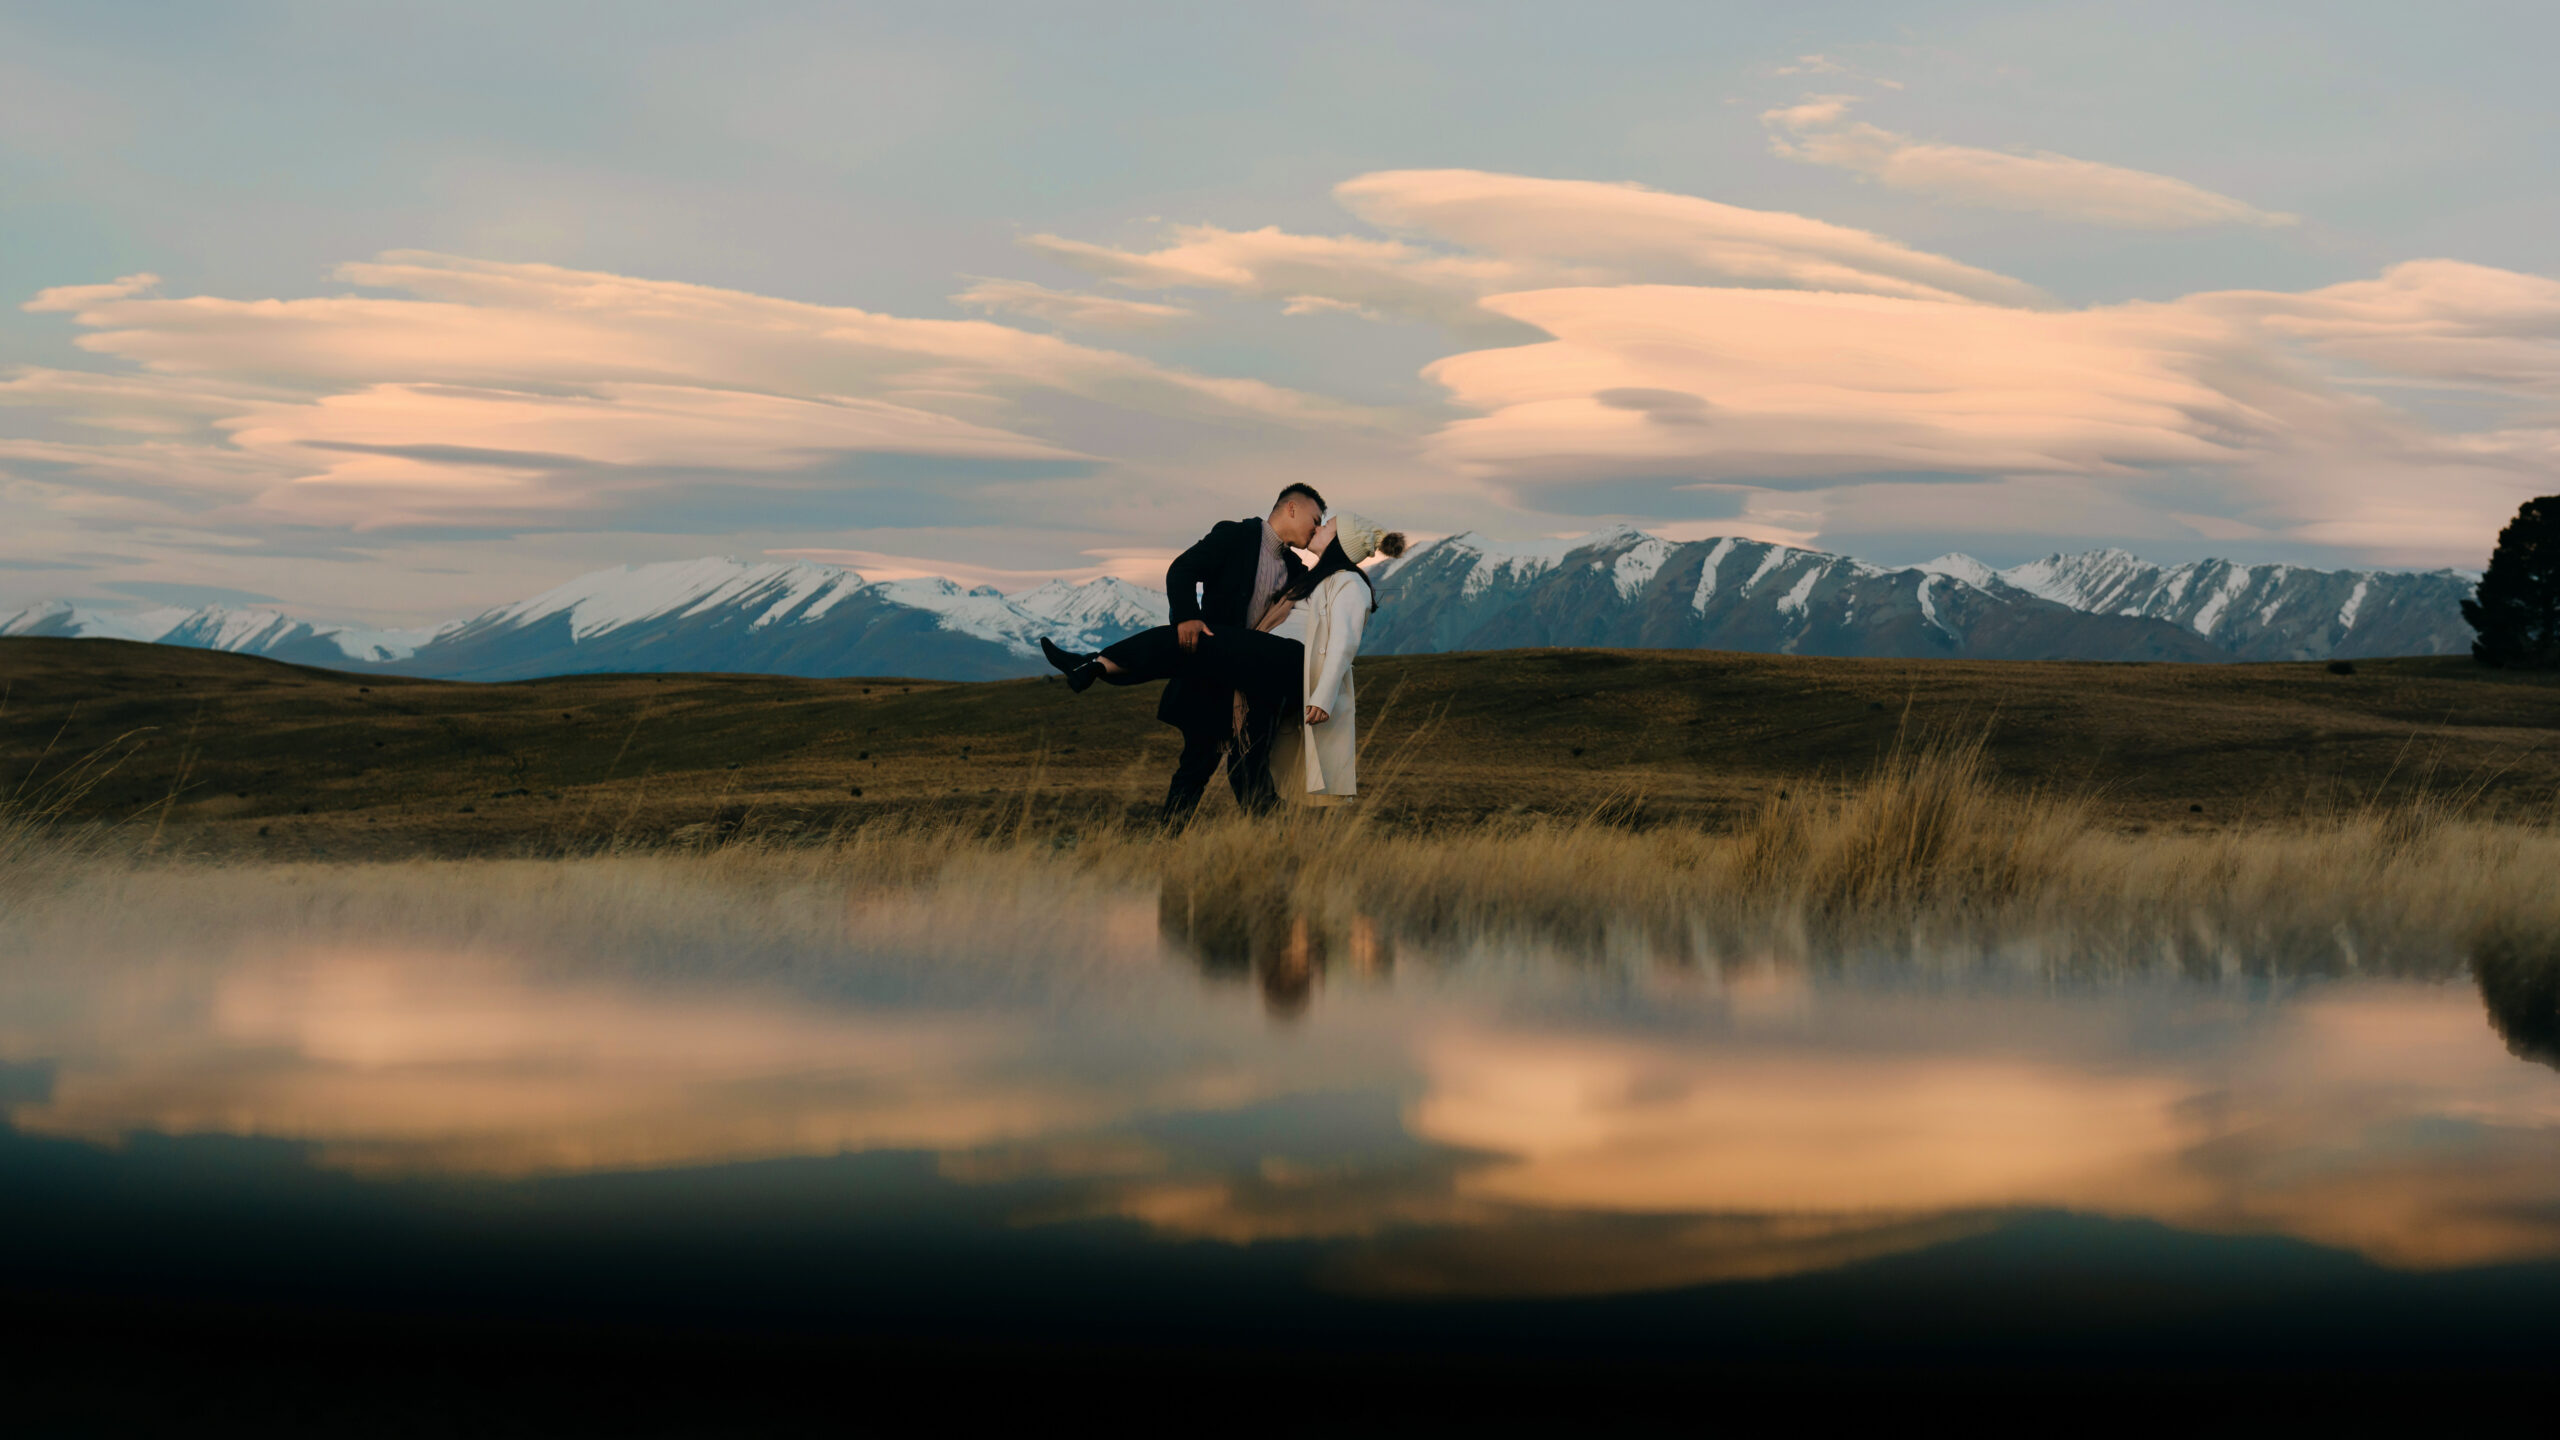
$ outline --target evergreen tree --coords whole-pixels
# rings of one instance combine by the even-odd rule
[[[2462,602],[2462,614],[2477,633],[2472,654],[2484,665],[2560,669],[2560,495],[2528,500],[2502,532],[2473,600]]]

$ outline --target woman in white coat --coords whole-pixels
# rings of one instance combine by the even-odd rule
[[[1270,753],[1275,789],[1281,798],[1316,805],[1340,805],[1357,796],[1356,697],[1352,669],[1369,614],[1376,609],[1374,586],[1359,564],[1374,554],[1394,559],[1404,553],[1407,538],[1399,532],[1383,532],[1363,516],[1339,511],[1309,541],[1319,560],[1305,575],[1284,589],[1258,627],[1301,641],[1303,648],[1304,724],[1282,734]]]

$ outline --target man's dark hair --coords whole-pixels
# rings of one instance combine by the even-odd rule
[[[1322,496],[1311,486],[1304,483],[1292,483],[1284,488],[1277,496],[1272,508],[1276,510],[1294,496],[1304,496],[1316,506],[1320,514],[1326,509],[1326,504]]]
[[[2462,614],[2478,634],[2472,654],[2487,666],[2560,669],[2560,495],[2525,501],[2514,519],[2500,533],[2494,553],[2472,599],[2462,602]]]

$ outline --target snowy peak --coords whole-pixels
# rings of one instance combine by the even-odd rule
[[[1026,673],[1039,665],[1039,640],[1046,635],[1071,648],[1091,650],[1163,621],[1166,602],[1121,580],[1105,578],[1077,586],[1055,580],[1010,597],[992,585],[967,586],[939,575],[870,582],[850,569],[814,563],[766,563],[716,557],[594,571],[524,602],[490,611],[461,629],[482,651],[555,616],[567,618],[570,648],[584,659],[549,663],[690,665],[718,669],[755,668],[758,663],[810,664],[797,656],[850,646],[886,657],[873,665],[918,674],[945,673],[967,651],[970,673]],[[944,646],[948,656],[908,655],[901,646]],[[891,621],[891,631],[907,639],[893,642],[871,632]],[[795,657],[787,662],[755,660],[768,649]]]
[[[1606,561],[1614,587],[1622,599],[1631,599],[1649,584],[1671,554],[1673,546],[1658,537],[1640,534],[1621,547],[1615,547],[1617,552]]]
[[[1018,657],[1036,659],[1042,634],[1091,649],[1164,620],[1165,601],[1114,577],[1075,585],[1055,580],[1011,597],[992,585],[965,586],[942,576],[925,576],[870,582],[851,569],[809,562],[747,562],[725,556],[694,560],[619,567],[585,574],[530,599],[487,612],[464,627],[479,634],[530,627],[554,616],[566,616],[572,644],[585,645],[650,629],[742,617],[746,630],[785,632],[818,624],[852,600],[930,615],[941,630],[993,644]]]
[[[637,623],[698,613],[722,605],[759,601],[756,624],[771,623],[833,595],[837,598],[864,583],[859,573],[840,567],[808,562],[742,562],[728,556],[618,567],[588,573],[527,600],[487,612],[470,623],[475,626],[525,626],[559,613],[567,615],[572,638],[580,641]]]
[[[403,660],[449,625],[390,630],[316,624],[269,610],[253,609],[156,607],[138,611],[99,611],[57,600],[36,603],[0,621],[0,636],[20,635],[118,639],[274,656],[303,663],[328,664],[349,660],[375,664]]]
[[[196,613],[180,607],[161,607],[129,612],[101,611],[59,600],[37,602],[0,621],[0,636],[53,636],[121,639],[155,643]]]
[[[1987,586],[1994,581],[1998,573],[1989,565],[1968,555],[1957,552],[1951,552],[1913,567],[1926,574],[1944,577],[1977,587]]]
[[[1913,568],[1890,570],[1840,555],[1733,535],[1684,543],[1623,528],[1530,548],[1497,546],[1474,538],[1421,551],[1383,581],[1372,651],[1392,653],[1536,646],[1699,648],[1815,655],[2214,659],[2208,646],[2146,622],[2109,621],[2086,627],[2077,613],[2009,591],[2004,599],[1966,581]]]
[[[2058,554],[1996,572],[1998,582],[2087,613],[2150,618],[2176,624],[2247,659],[2313,659],[2341,655],[2459,653],[2470,641],[2458,611],[2476,581],[2460,572],[2323,571],[2278,563],[2248,564],[2214,558],[2161,567],[2114,548],[2073,555]]]
[[[380,629],[351,626],[335,627],[318,631],[318,635],[353,659],[367,663],[382,664],[408,659],[422,647],[458,627],[456,621],[421,626]]]
[[[995,588],[983,586],[966,589],[938,576],[884,582],[871,588],[877,598],[936,615],[943,629],[995,643],[1025,657],[1038,655],[1036,640],[1045,623],[1015,607]]]
[[[1426,556],[1433,557],[1437,567],[1453,570],[1458,574],[1461,596],[1473,596],[1495,587],[1529,581],[1552,570],[1576,549],[1585,547],[1582,539],[1558,539],[1497,545],[1475,532],[1465,532],[1416,549],[1403,560],[1400,570],[1411,571],[1419,567]]]
[[[2461,575],[2328,570],[2213,560],[2164,567],[2115,548],[2051,556],[2002,570],[1961,553],[1898,569],[1782,544],[1730,536],[1676,544],[1625,526],[1577,537],[1508,544],[1470,533],[1420,547],[1386,577],[1409,612],[1383,624],[1393,644],[1404,650],[1467,649],[1506,645],[1693,645],[1815,653],[1961,653],[2139,659],[2304,659],[2462,651],[2470,639],[2458,612],[2473,580]],[[2070,631],[2066,618],[2033,614],[2036,603],[2113,623]]]
[[[1531,645],[1689,647],[1810,654],[2116,659],[2283,660],[2462,652],[2471,638],[2458,612],[2475,579],[2455,572],[2328,571],[2212,559],[2162,567],[2117,549],[2058,554],[1998,571],[1962,553],[1895,570],[1796,546],[1731,536],[1679,543],[1624,525],[1581,535],[1505,544],[1471,532],[1417,546],[1394,565],[1373,569],[1383,604],[1368,649],[1389,654]],[[52,600],[0,617],[0,635],[95,636],[241,651],[304,664],[375,666],[413,674],[489,680],[601,670],[719,670],[812,675],[893,674],[971,679],[1042,673],[1041,637],[1087,652],[1167,619],[1167,600],[1156,588],[1109,577],[1074,584],[1058,579],[1011,594],[931,576],[872,583],[851,569],[817,563],[707,558],[601,569],[463,622],[398,631],[320,624],[268,609],[160,607],[117,612]]]
[[[2160,566],[2148,564],[2124,551],[2108,548],[2072,555],[2057,554],[1995,572],[1997,579],[2027,593],[2088,612],[2117,613],[2119,598],[2156,583],[2163,572]]]
[[[1589,532],[1580,536],[1563,540],[1569,554],[1587,550],[1618,549],[1644,542],[1664,543],[1654,536],[1632,525],[1618,524]]]
[[[1142,588],[1118,577],[1103,577],[1077,586],[1058,579],[1008,597],[1016,608],[1033,617],[1077,634],[1115,628],[1127,634],[1168,622],[1169,602],[1161,591]]]
[[[259,652],[298,631],[309,631],[309,625],[272,610],[233,610],[210,608],[194,613],[158,638],[161,643],[216,650]]]

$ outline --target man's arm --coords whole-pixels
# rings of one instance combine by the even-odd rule
[[[1201,620],[1198,588],[1218,567],[1222,540],[1228,530],[1240,522],[1221,521],[1199,541],[1174,559],[1167,570],[1168,621],[1176,626]]]

